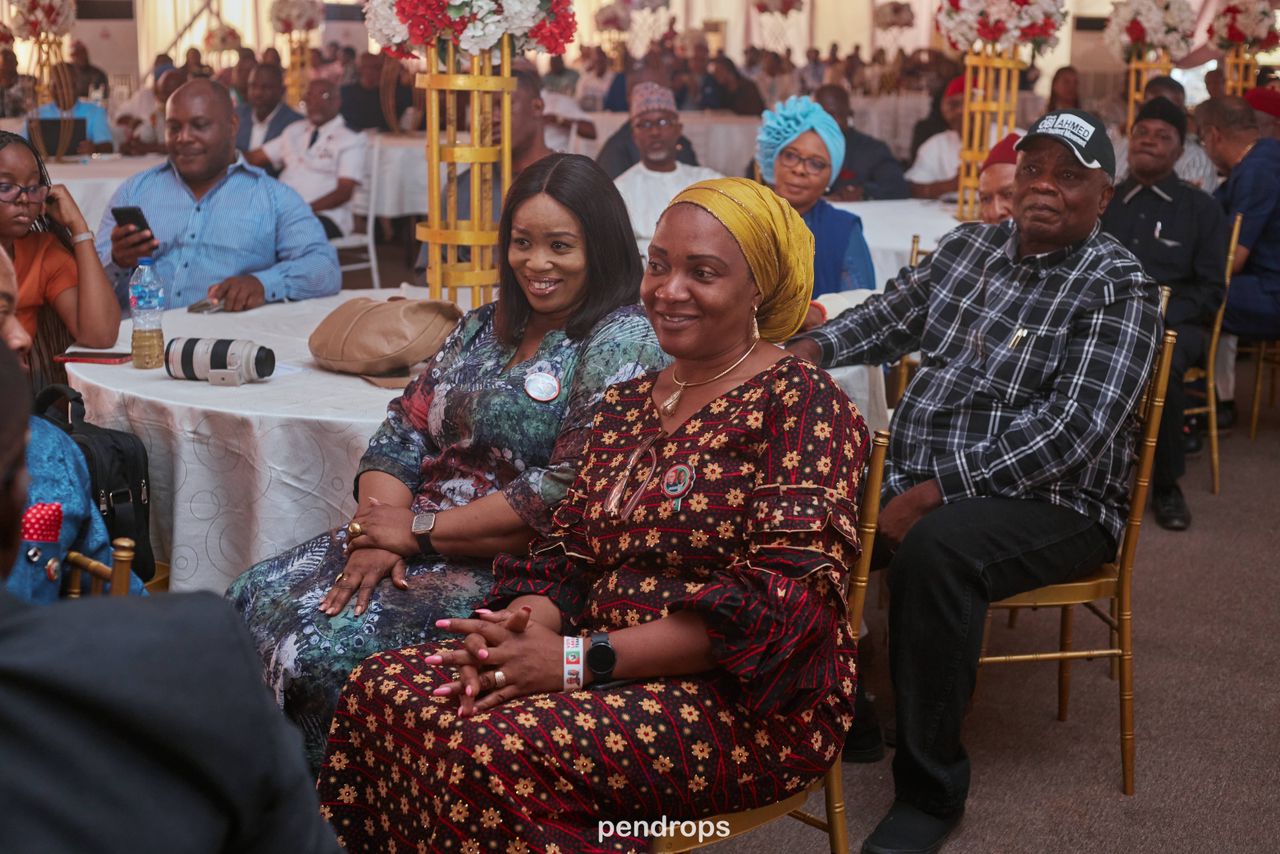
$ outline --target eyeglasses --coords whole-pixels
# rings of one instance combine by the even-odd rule
[[[664,129],[668,128],[676,124],[676,120],[664,117],[659,119],[643,120],[634,123],[634,128],[644,131],[655,128]]]
[[[653,478],[658,466],[658,455],[653,445],[666,434],[660,430],[641,443],[632,453],[625,468],[611,489],[606,499],[605,508],[611,517],[626,519],[630,517]],[[624,506],[622,502],[630,477],[638,462],[646,453],[650,456],[650,464],[648,472]]]
[[[792,149],[788,148],[782,151],[778,158],[786,167],[793,167],[802,163],[807,174],[816,175],[831,167],[828,162],[818,157],[803,157]]]
[[[48,184],[41,184],[26,186],[5,182],[0,182],[0,202],[7,203],[15,203],[20,195],[25,194],[30,202],[37,204],[43,203],[46,199],[51,188]]]

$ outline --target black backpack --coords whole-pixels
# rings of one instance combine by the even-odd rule
[[[149,480],[147,454],[143,443],[132,433],[99,427],[86,422],[83,399],[79,393],[66,385],[52,384],[42,389],[35,401],[34,412],[70,435],[84,455],[91,480],[91,493],[103,518],[111,540],[124,536],[135,541],[135,558],[132,565],[133,573],[146,583],[155,573],[155,562],[149,535]],[[69,401],[70,423],[62,414],[59,402]]]

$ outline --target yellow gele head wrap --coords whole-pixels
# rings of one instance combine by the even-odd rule
[[[771,342],[785,341],[799,330],[809,309],[814,279],[814,239],[811,231],[789,203],[766,186],[744,178],[729,177],[697,182],[679,193],[667,207],[683,203],[692,204],[710,213],[730,232],[743,252],[762,298],[757,317],[761,338]]]

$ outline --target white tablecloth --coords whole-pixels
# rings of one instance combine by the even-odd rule
[[[205,589],[220,592],[247,567],[347,521],[355,508],[351,487],[359,459],[398,391],[378,388],[356,377],[320,371],[311,360],[306,339],[320,320],[342,301],[372,292],[356,291],[322,299],[270,305],[242,314],[191,315],[182,309],[165,313],[165,336],[245,337],[276,351],[277,374],[265,382],[230,388],[170,379],[163,369],[140,371],[129,365],[67,365],[71,382],[84,396],[92,423],[133,432],[141,438],[149,454],[152,538],[158,559],[170,561],[171,590]],[[123,323],[118,349],[129,349],[130,323]]]
[[[117,155],[98,155],[64,162],[48,161],[47,166],[53,184],[65,184],[92,230],[96,231],[115,191],[128,178],[163,162],[165,158],[159,154],[137,157],[125,157]]]
[[[684,136],[689,139],[700,164],[730,176],[742,176],[755,154],[755,141],[762,120],[755,116],[741,116],[721,111],[700,112],[683,112],[679,114]],[[571,145],[572,152],[595,157],[601,147],[628,118],[627,113],[611,112],[592,112],[587,114],[596,126],[597,135],[596,140],[586,140],[575,136]]]
[[[879,290],[905,266],[909,264],[912,234],[920,234],[922,250],[932,251],[941,237],[961,223],[955,217],[956,206],[954,202],[945,203],[934,200],[896,200],[836,203],[835,207],[855,213],[861,218],[865,237],[871,254]]]
[[[902,94],[877,96],[855,95],[850,100],[854,111],[853,124],[859,130],[888,144],[894,155],[904,161],[909,159],[912,135],[915,124],[929,113],[930,97],[925,92],[907,92]],[[1025,129],[1043,112],[1044,98],[1031,92],[1023,92],[1019,94],[1016,122],[1018,127]]]

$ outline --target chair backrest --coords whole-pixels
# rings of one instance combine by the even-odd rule
[[[920,241],[921,239],[919,234],[913,234],[911,249],[908,266],[913,268],[919,264],[919,262],[932,253],[931,251],[925,251],[920,249]]]
[[[370,131],[365,133],[368,141],[366,158],[365,179],[352,198],[352,213],[366,216],[366,230],[373,228],[373,222],[376,216],[378,197],[378,173],[380,165],[381,149],[380,134],[375,131]]]
[[[1121,583],[1128,584],[1142,521],[1145,511],[1161,417],[1163,411],[1174,346],[1177,336],[1175,332],[1166,329],[1161,349],[1158,353],[1139,413],[1140,436],[1137,448],[1137,466],[1130,494],[1130,504],[1125,527],[1123,532],[1117,561]]]
[[[877,429],[872,440],[872,452],[863,486],[863,494],[860,510],[858,528],[861,552],[849,581],[848,611],[851,626],[855,634],[859,629],[863,612],[881,501],[881,491],[884,465],[889,441],[889,431]]]
[[[131,567],[135,552],[135,542],[126,538],[118,538],[112,542],[112,568],[77,552],[68,552],[66,570],[68,574],[66,598],[71,599],[81,598],[84,591],[82,577],[87,574],[90,579],[87,595],[98,596],[104,594],[105,584],[110,583],[109,596],[125,596],[129,594]]]
[[[1233,273],[1233,258],[1238,246],[1240,232],[1242,224],[1243,214],[1237,213],[1233,222],[1226,258],[1224,276],[1224,290],[1221,303],[1216,313],[1209,344],[1207,368],[1211,373],[1213,369],[1213,362],[1221,332],[1230,285]]]

